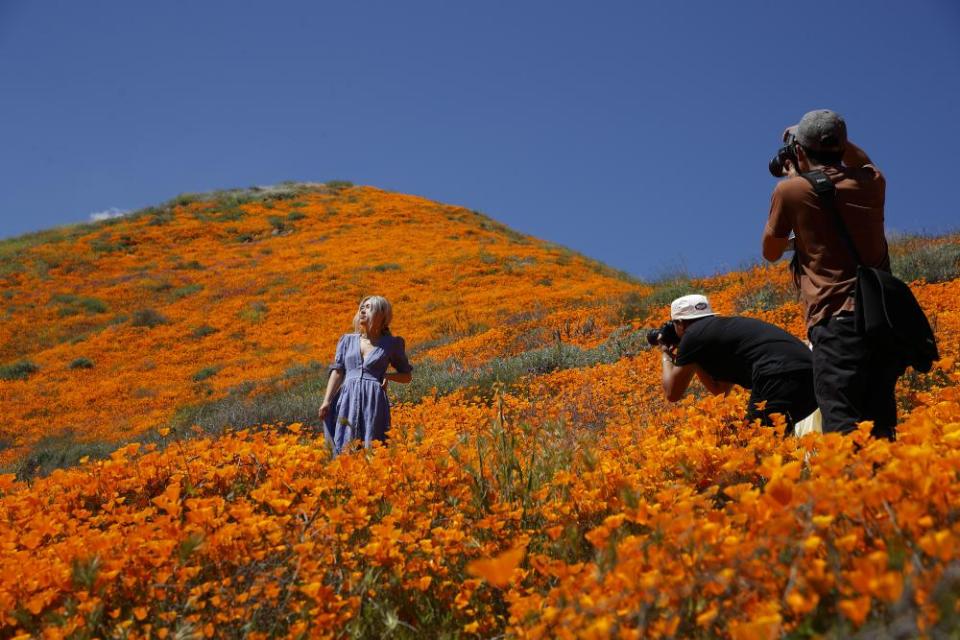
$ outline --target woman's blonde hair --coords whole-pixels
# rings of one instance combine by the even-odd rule
[[[360,318],[360,310],[365,303],[369,302],[374,319],[380,319],[380,333],[383,335],[390,335],[389,325],[392,320],[392,305],[385,297],[377,295],[364,297],[359,303],[357,311],[353,319],[353,328],[357,333],[361,333]]]

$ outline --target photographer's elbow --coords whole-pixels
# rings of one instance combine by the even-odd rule
[[[668,402],[675,403],[682,399],[683,395],[683,391],[670,390],[670,391],[665,390],[665,396]]]
[[[770,262],[775,262],[781,258],[789,242],[787,238],[777,238],[770,236],[764,236],[762,244],[762,254],[765,259]]]

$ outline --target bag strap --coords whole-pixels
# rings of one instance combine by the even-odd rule
[[[837,229],[858,266],[863,265],[853,241],[836,205],[836,189],[832,181],[822,170],[814,170],[800,175],[810,183],[824,207],[832,213]]]

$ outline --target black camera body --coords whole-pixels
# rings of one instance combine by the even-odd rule
[[[785,174],[785,164],[788,159],[797,167],[797,161],[796,148],[797,142],[794,134],[789,133],[786,135],[785,144],[777,152],[775,156],[770,161],[768,167],[771,174],[775,177],[783,177]]]
[[[665,345],[669,347],[674,347],[680,343],[680,336],[677,334],[675,325],[673,321],[669,321],[657,329],[650,330],[647,335],[647,341],[652,346],[661,345]]]

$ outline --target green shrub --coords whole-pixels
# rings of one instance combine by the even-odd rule
[[[106,232],[91,241],[91,249],[96,253],[103,254],[107,254],[119,252],[129,252],[135,247],[135,243],[129,235],[122,235],[114,238]]]
[[[193,382],[200,382],[205,380],[217,374],[221,368],[220,366],[209,366],[198,370],[192,377]]]
[[[327,371],[327,366],[320,362],[313,360],[305,364],[298,364],[288,367],[284,372],[283,377],[286,379],[294,379],[301,378],[309,374],[314,374]]]
[[[258,202],[270,209],[277,200],[288,200],[312,192],[322,192],[330,188],[318,183],[306,183],[284,182],[277,185],[219,190],[206,193],[182,194],[160,207],[167,209],[199,202],[210,204],[206,211],[199,212],[205,220],[222,220],[239,219],[247,214],[240,207],[249,203]]]
[[[191,193],[182,193],[174,197],[169,204],[173,206],[184,206],[203,200],[204,198],[203,194]]]
[[[396,263],[381,263],[383,264],[378,264],[371,267],[371,270],[379,272],[393,271],[397,271],[401,270],[401,266]]]
[[[115,444],[100,441],[90,442],[79,442],[71,431],[67,431],[55,436],[49,436],[36,443],[28,454],[17,460],[9,470],[16,474],[18,480],[26,481],[45,476],[57,469],[69,467],[77,465],[82,458],[100,459],[105,458],[116,448]]]
[[[93,314],[100,314],[108,312],[108,306],[102,301],[96,298],[90,297],[85,297],[78,300],[77,304],[88,313]]]
[[[148,224],[151,226],[160,226],[165,225],[173,221],[174,215],[170,210],[148,210],[143,213],[147,213],[151,218]]]
[[[354,186],[352,182],[343,180],[332,180],[325,183],[327,188],[328,189],[337,192],[347,189],[351,188]]]
[[[443,362],[425,361],[416,362],[412,383],[401,385],[389,385],[391,392],[400,402],[416,402],[434,391],[438,395],[446,395],[461,388],[475,388],[481,396],[491,397],[495,384],[512,385],[527,376],[542,374],[558,370],[587,367],[603,363],[611,363],[648,349],[644,331],[632,331],[625,327],[612,333],[604,343],[592,349],[584,349],[567,343],[559,342],[551,346],[530,350],[512,357],[496,358],[478,368],[466,370],[459,361],[452,359]]]
[[[694,286],[690,278],[682,275],[657,282],[653,284],[654,290],[644,299],[649,312],[661,307],[669,306],[672,301],[677,298],[684,295],[695,293]]]
[[[191,331],[191,337],[199,339],[215,333],[218,331],[217,329],[208,325],[202,325],[197,327]]]
[[[318,430],[321,426],[317,412],[325,389],[327,374],[319,374],[308,377],[298,384],[269,393],[261,393],[251,398],[249,394],[255,383],[246,383],[234,389],[226,396],[214,401],[182,408],[177,411],[170,424],[175,430],[185,430],[195,425],[205,433],[219,435],[229,427],[246,428],[267,424],[288,423],[300,423]]]
[[[187,262],[177,262],[173,268],[179,270],[203,270],[205,267],[200,263],[196,260],[192,260]]]
[[[512,385],[530,375],[563,369],[615,362],[649,348],[643,331],[633,331],[625,327],[614,332],[603,344],[591,349],[584,349],[564,343],[529,351],[510,358],[499,358],[469,371],[454,359],[439,363],[427,360],[416,362],[412,382],[408,384],[390,384],[387,389],[395,401],[416,403],[435,391],[439,395],[445,395],[462,388],[474,388],[481,397],[492,398],[496,385]],[[298,422],[315,429],[322,428],[317,413],[327,382],[328,374],[323,363],[313,362],[293,367],[276,380],[263,383],[274,388],[269,391],[249,397],[255,383],[248,383],[234,389],[225,397],[209,402],[181,408],[170,423],[172,427],[183,430],[197,424],[204,433],[221,434],[227,427],[244,428],[267,424]]]
[[[289,213],[286,217],[287,220],[293,222],[304,219],[307,217],[305,213],[298,211],[294,211]],[[290,205],[292,206],[299,203],[294,203]]]
[[[622,297],[616,308],[616,316],[618,320],[625,322],[637,319],[644,320],[651,314],[662,308],[666,308],[677,297],[696,292],[691,280],[684,276],[676,276],[652,284],[653,289],[648,295],[642,295],[637,292],[630,292]]]
[[[79,224],[77,225],[69,225],[0,240],[0,261],[6,262],[11,259],[13,264],[22,268],[25,257],[23,253],[36,246],[64,242],[69,243],[98,227],[94,224]]]
[[[270,224],[272,228],[274,233],[281,233],[292,228],[288,225],[286,220],[279,216],[269,216],[267,219]]]
[[[637,292],[629,292],[622,297],[616,307],[616,315],[617,319],[624,322],[639,318],[645,318],[648,314],[648,308],[645,301],[645,297]]]
[[[60,317],[74,315],[84,310],[88,314],[98,314],[105,313],[108,309],[107,304],[97,298],[89,297],[81,297],[71,294],[54,294],[51,298],[51,303],[56,303],[64,306],[59,311]]]
[[[135,311],[131,319],[132,326],[139,327],[145,327],[152,328],[160,325],[169,323],[168,318],[155,310],[148,308]]]
[[[960,274],[960,244],[948,243],[911,246],[909,251],[896,251],[891,254],[891,266],[893,273],[906,282],[911,282],[922,279],[929,283],[946,282],[957,278]]]
[[[27,360],[20,360],[20,361],[0,366],[0,379],[7,380],[26,380],[31,375],[39,370],[39,366],[32,362]]]
[[[84,357],[80,357],[72,361],[68,368],[73,369],[89,369],[94,368],[94,363],[89,359]]]
[[[255,301],[248,304],[247,307],[239,312],[239,316],[241,319],[251,323],[258,323],[262,322],[267,313],[268,309],[267,305],[261,301]]]
[[[236,221],[242,219],[248,214],[238,206],[232,206],[221,210],[212,212],[211,219],[218,222],[225,222]]]
[[[173,284],[168,280],[147,280],[143,286],[148,290],[157,293],[161,293],[169,291],[173,289]]]
[[[785,288],[776,286],[768,283],[746,293],[734,300],[736,314],[751,311],[767,311],[775,309],[797,299],[797,293],[789,287]]]
[[[319,272],[324,270],[328,267],[323,263],[313,263],[303,268],[303,272]]]
[[[184,298],[200,291],[204,288],[202,284],[193,283],[195,284],[186,285],[173,290],[170,295],[174,300],[178,300]]]

